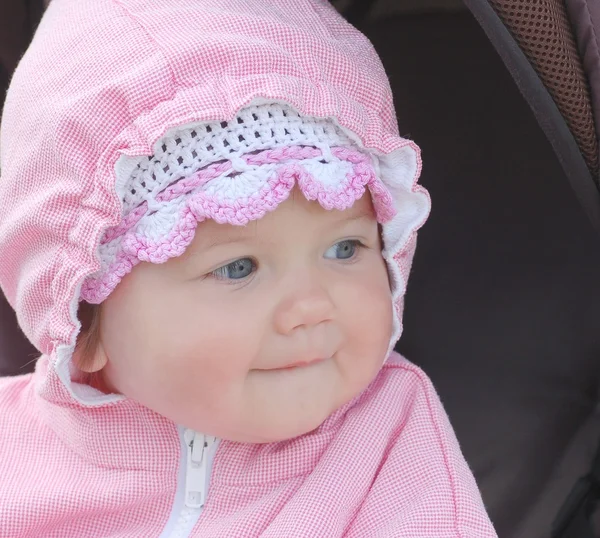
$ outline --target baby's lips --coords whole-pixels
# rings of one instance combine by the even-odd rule
[[[295,361],[292,361],[284,364],[266,368],[258,368],[257,370],[267,371],[271,371],[288,370],[298,368],[302,368],[318,364],[328,360],[327,358],[320,358],[314,358]]]

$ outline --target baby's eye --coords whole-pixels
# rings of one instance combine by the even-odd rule
[[[252,274],[256,268],[255,262],[250,258],[242,258],[221,267],[212,272],[212,276],[218,279],[225,280],[240,280],[246,278]]]
[[[360,249],[363,245],[360,241],[356,240],[345,240],[337,243],[327,250],[325,257],[329,259],[348,260],[353,258],[356,254],[358,249]]]

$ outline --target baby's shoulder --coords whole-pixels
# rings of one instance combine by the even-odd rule
[[[19,429],[19,427],[30,422],[34,406],[33,374],[26,374],[26,375],[11,377],[0,377],[0,430],[3,434],[3,438],[6,439],[10,431]]]
[[[386,424],[388,428],[395,430],[399,424],[405,424],[415,421],[422,423],[427,422],[431,425],[446,419],[445,414],[438,395],[430,379],[423,370],[394,351],[389,357],[377,376],[365,391],[354,403],[352,411],[382,425]]]
[[[437,398],[437,394],[431,380],[422,369],[396,352],[392,352],[376,377],[367,390],[367,396],[374,399],[391,399],[401,401],[404,405],[409,404],[416,398],[423,398],[427,399],[433,397]]]
[[[25,393],[29,392],[33,379],[33,374],[25,374],[25,375],[6,377],[0,377],[0,409],[4,409],[5,406],[18,405]]]
[[[379,377],[382,377],[389,381],[395,382],[400,378],[405,378],[423,386],[423,388],[432,386],[431,381],[422,369],[397,352],[392,351],[379,373]]]

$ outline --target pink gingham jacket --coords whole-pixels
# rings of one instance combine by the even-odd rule
[[[0,202],[0,285],[17,313],[23,331],[42,353],[33,375],[0,379],[0,538],[126,538],[173,537],[280,538],[320,537],[495,538],[476,485],[435,391],[423,371],[393,353],[367,390],[328,418],[317,430],[301,437],[276,444],[254,445],[220,441],[208,466],[207,497],[201,510],[194,512],[184,506],[189,447],[183,429],[127,398],[102,394],[74,380],[71,355],[78,329],[76,310],[82,282],[99,268],[96,250],[102,231],[119,223],[120,208],[115,189],[115,168],[121,155],[151,155],[153,145],[168,129],[193,122],[226,119],[256,98],[286,102],[306,116],[333,117],[365,147],[382,156],[408,146],[419,156],[416,145],[399,137],[387,77],[370,43],[321,0],[53,0],[12,82],[2,119]],[[416,228],[406,235],[406,247],[396,259],[403,275],[408,276],[415,245]]]

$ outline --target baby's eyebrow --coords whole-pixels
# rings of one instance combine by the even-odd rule
[[[255,236],[243,235],[235,235],[233,236],[227,236],[218,239],[214,239],[208,243],[202,248],[205,250],[209,250],[215,247],[235,243],[239,243],[244,242],[249,240]]]
[[[246,231],[239,230],[242,233],[229,235],[219,238],[213,239],[201,248],[205,251],[215,247],[235,243],[241,243],[249,241],[256,238],[256,233],[251,234]],[[332,223],[335,225],[342,225],[361,220],[366,220],[371,221],[376,220],[372,211],[368,209],[362,209],[354,214],[348,215],[344,214],[347,212],[340,212],[340,216]],[[326,226],[331,226],[331,221],[326,224]]]
[[[338,220],[339,223],[343,223],[352,222],[359,220],[367,220],[371,221],[376,220],[374,213],[368,209],[364,209],[354,214],[347,216],[342,216]]]

